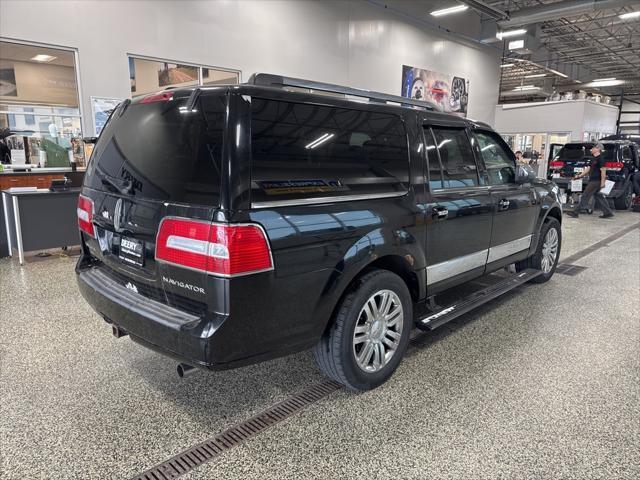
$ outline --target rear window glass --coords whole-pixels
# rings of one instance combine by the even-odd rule
[[[253,97],[252,105],[252,202],[261,202],[368,194],[367,195],[406,192],[408,188],[409,165],[406,133],[401,118],[392,114],[262,99]]]
[[[179,108],[186,100],[130,105],[120,117],[117,109],[100,136],[87,171],[85,183],[88,187],[103,190],[114,190],[113,184],[120,186],[130,184],[134,196],[163,201],[218,206],[221,178],[220,171],[226,97],[202,95],[194,112],[182,113]]]
[[[560,150],[557,156],[560,159],[566,161],[580,161],[593,158],[590,152],[591,147],[595,144],[589,143],[587,144],[567,144]],[[616,158],[615,145],[609,144],[604,144],[605,150],[602,154],[605,161],[615,161]]]

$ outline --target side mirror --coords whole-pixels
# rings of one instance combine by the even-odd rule
[[[536,174],[532,168],[528,165],[518,165],[516,169],[516,180],[515,178],[517,184],[523,184],[532,183],[536,178]]]

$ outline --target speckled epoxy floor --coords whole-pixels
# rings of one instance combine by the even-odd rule
[[[640,230],[636,230],[576,263],[590,268],[576,277],[557,276],[548,284],[521,288],[435,332],[419,337],[425,346],[413,349],[389,383],[373,392],[357,395],[339,391],[182,478],[192,479],[230,478],[425,478],[594,479],[639,478],[640,465]],[[53,259],[18,267],[16,261],[0,260],[0,479],[126,479],[321,379],[308,353],[238,370],[177,379],[174,362],[124,339],[114,340],[108,328],[76,293],[72,259]],[[564,258],[639,220],[640,215],[624,212],[611,221],[585,216],[578,220],[567,218],[564,227]]]

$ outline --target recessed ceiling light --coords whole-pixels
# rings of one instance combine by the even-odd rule
[[[466,5],[460,5],[452,7],[451,7],[430,12],[431,15],[436,17],[466,11],[469,7]]]
[[[528,31],[525,29],[518,29],[514,30],[501,32],[498,32],[496,35],[497,38],[501,40],[504,38],[521,35],[525,34]]]
[[[633,11],[635,12],[630,12],[623,14],[619,15],[620,20],[621,19],[625,19],[640,18],[640,11]]]
[[[525,40],[522,39],[518,40],[510,41],[508,45],[508,49],[511,50],[515,50],[524,48],[524,41]]]
[[[31,58],[31,60],[39,62],[49,62],[57,58],[58,57],[54,56],[43,54],[39,54]]]
[[[499,67],[503,68],[507,68],[512,67],[515,65],[512,63],[506,63],[508,64],[503,64]]]
[[[612,78],[603,78],[591,80],[594,82],[604,82],[613,81],[617,79],[614,77],[610,77]]]
[[[539,74],[525,75],[524,78],[537,78],[544,77],[547,75],[544,73]]]

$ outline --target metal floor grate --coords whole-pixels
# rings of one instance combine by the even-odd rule
[[[570,264],[559,264],[556,268],[556,273],[571,276],[575,276],[588,268],[588,267],[581,266]]]
[[[332,381],[324,381],[309,388],[273,406],[253,417],[222,432],[214,437],[187,450],[133,478],[132,480],[167,480],[177,478],[206,462],[212,460],[221,454],[271,426],[293,415],[307,406],[343,387],[339,383]]]

